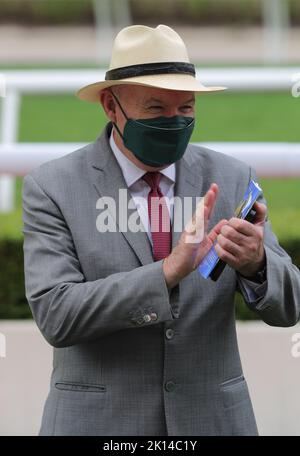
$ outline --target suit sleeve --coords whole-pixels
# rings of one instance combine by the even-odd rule
[[[162,268],[162,260],[125,272],[118,273],[93,281],[86,281],[77,256],[71,233],[59,208],[31,175],[27,175],[23,182],[23,216],[25,291],[34,318],[45,339],[54,347],[64,347],[90,340],[121,330],[153,325],[179,317],[178,308],[179,292],[178,285],[171,290],[167,288]]]
[[[277,237],[273,232],[268,216],[265,224],[264,243],[266,255],[266,262],[267,284],[264,296],[255,303],[246,303],[250,309],[258,313],[261,318],[268,324],[272,326],[277,326],[286,327],[295,325],[298,321],[300,316],[300,271],[292,262],[291,258],[279,244]],[[251,177],[254,181],[259,182],[255,171],[251,168]],[[266,205],[266,200],[262,194],[257,201]]]

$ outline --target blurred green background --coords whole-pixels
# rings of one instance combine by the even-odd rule
[[[158,23],[165,21],[174,23],[194,25],[227,24],[232,25],[233,21],[240,25],[259,24],[262,20],[261,0],[145,0],[129,0],[133,23],[143,23],[151,21]],[[0,22],[15,21],[19,23],[43,25],[76,24],[90,24],[94,21],[93,0],[0,0],[1,7],[0,12]],[[292,25],[300,24],[300,0],[281,0],[288,2],[290,11]]]
[[[289,92],[233,93],[229,92],[205,94],[197,97],[197,124],[192,138],[193,142],[238,141],[295,142],[300,143],[300,98],[293,98]],[[100,106],[79,101],[75,96],[55,95],[27,95],[22,98],[18,141],[23,142],[91,142],[101,133],[106,121]],[[236,28],[252,28],[257,34],[264,23],[262,0],[163,0],[129,0],[132,23],[154,26],[160,23],[185,25],[189,28],[220,26],[230,31]],[[31,316],[24,292],[24,281],[22,239],[22,218],[21,201],[22,179],[17,177],[16,208],[10,213],[0,214],[0,318],[27,318]],[[77,36],[77,25],[93,29],[96,17],[92,0],[0,0],[0,24],[6,26],[18,24],[19,30],[26,27],[27,32],[45,26],[75,28]],[[260,183],[268,203],[269,215],[273,229],[281,244],[291,256],[296,265],[300,266],[300,179],[262,179]],[[39,62],[21,61],[0,62],[0,70],[44,68],[97,68],[97,63],[78,60],[75,65],[70,59],[59,63],[46,59]],[[281,0],[289,5],[289,25],[293,32],[300,26],[300,0]],[[237,317],[252,320],[256,315],[248,310],[237,294]],[[223,66],[250,66],[258,64],[251,60],[232,61],[228,60]],[[206,62],[202,60],[193,62],[197,67],[220,66],[219,60]],[[298,65],[293,61],[286,60],[285,65]],[[266,61],[260,61],[259,65],[268,65]],[[219,46],[223,54],[223,42]],[[118,1],[110,2],[117,7]],[[249,41],[248,50],[253,45]]]
[[[220,93],[208,94],[197,97],[197,124],[192,138],[193,142],[218,141],[267,141],[300,142],[300,130],[299,126],[300,110],[299,100],[291,97],[289,93]],[[60,95],[24,96],[22,100],[19,142],[89,142],[94,140],[100,133],[106,122],[105,116],[100,105],[86,103],[79,100],[74,96]],[[300,200],[299,196],[300,179],[261,179],[261,184],[268,202],[269,212],[273,227],[280,240],[293,239],[300,239]],[[20,238],[22,225],[21,214],[21,193],[22,179],[18,177],[16,201],[16,210],[9,214],[0,214],[0,238]]]
[[[300,141],[299,116],[300,102],[288,93],[271,93],[222,93],[208,94],[197,97],[197,122],[192,141]],[[100,106],[83,102],[71,95],[31,96],[27,95],[22,98],[19,141],[24,142],[89,142],[94,140],[100,133],[106,122],[105,117]],[[23,259],[22,248],[22,218],[21,201],[22,179],[17,178],[16,209],[10,214],[0,214],[0,269],[5,272],[0,275],[0,318],[31,318],[31,313],[24,295]],[[268,203],[269,215],[273,229],[281,244],[292,257],[295,263],[300,267],[300,179],[261,179],[260,182]],[[240,295],[236,294],[237,318],[242,319],[255,319],[258,317],[246,307]]]

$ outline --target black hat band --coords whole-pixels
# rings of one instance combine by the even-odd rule
[[[106,72],[105,80],[116,80],[123,79],[140,76],[162,74],[189,74],[195,77],[195,68],[193,64],[184,62],[162,62],[160,63],[155,63],[139,64],[113,69]]]

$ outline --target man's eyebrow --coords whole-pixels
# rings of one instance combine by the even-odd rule
[[[188,103],[195,102],[195,97],[193,97],[188,100],[183,102],[182,104],[187,104]]]
[[[150,98],[145,100],[145,104],[151,103],[154,102],[152,103],[157,103],[164,104],[164,101],[153,97]],[[195,102],[195,97],[193,97],[189,99],[180,103],[182,105],[193,102]]]
[[[145,100],[145,104],[154,102],[155,103],[159,103],[163,104],[163,101],[159,99],[152,97],[150,98]]]

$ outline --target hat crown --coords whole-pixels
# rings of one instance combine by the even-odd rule
[[[141,25],[134,25],[122,29],[115,38],[109,70],[133,65],[163,62],[185,62],[189,63],[189,59],[185,44],[179,35],[171,28],[165,25],[159,25],[155,28]]]

